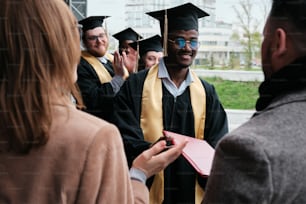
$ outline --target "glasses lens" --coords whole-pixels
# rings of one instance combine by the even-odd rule
[[[196,49],[198,46],[198,41],[196,40],[191,40],[190,43],[190,45],[192,49]]]
[[[98,39],[98,36],[90,36],[86,38],[89,39],[87,40],[94,41]]]
[[[198,41],[195,39],[193,39],[189,41],[187,41],[183,38],[179,38],[175,39],[175,44],[181,49],[183,49],[186,45],[186,43],[189,43],[191,48],[193,49],[197,49],[198,47]]]
[[[103,34],[101,34],[97,36],[96,35],[88,36],[87,39],[91,41],[95,41],[99,39],[100,39],[100,40],[104,38],[105,35]]]
[[[175,41],[178,46],[180,49],[184,48],[186,43],[185,39],[181,38],[177,38]]]

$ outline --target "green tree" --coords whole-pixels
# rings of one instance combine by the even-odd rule
[[[215,61],[214,58],[213,53],[211,53],[210,58],[210,69],[214,69],[215,65]]]
[[[261,35],[259,31],[259,28],[260,24],[258,19],[253,16],[256,16],[253,12],[254,5],[251,0],[240,0],[238,5],[237,6],[233,6],[235,12],[237,16],[239,26],[243,35],[241,36],[238,34],[241,32],[235,31],[231,39],[235,39],[242,45],[244,53],[245,68],[251,68],[252,66],[252,62],[253,58],[259,57],[261,42]]]
[[[229,69],[235,69],[239,68],[239,57],[237,53],[231,52],[230,51],[229,65]]]

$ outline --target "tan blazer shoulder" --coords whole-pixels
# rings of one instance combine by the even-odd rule
[[[31,152],[27,155],[22,156],[18,156],[11,154],[0,154],[0,162],[4,168],[7,174],[2,174],[0,181],[0,186],[6,186],[6,188],[0,188],[0,204],[4,199],[12,201],[10,203],[136,203],[147,203],[147,189],[145,185],[140,183],[133,184],[129,177],[128,168],[119,131],[114,125],[71,107],[54,106],[52,127],[51,127],[49,140],[46,145]]]

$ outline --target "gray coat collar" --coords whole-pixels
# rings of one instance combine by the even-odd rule
[[[302,101],[306,101],[306,87],[303,89],[298,91],[292,92],[282,95],[279,96],[273,99],[269,105],[264,109],[260,111],[256,111],[253,116],[260,115],[260,114],[272,109],[276,108],[280,106],[285,105],[289,103],[292,103]]]

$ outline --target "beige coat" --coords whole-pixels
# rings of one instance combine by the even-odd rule
[[[83,204],[99,203],[114,204],[148,203],[148,191],[145,185],[137,181],[131,181],[129,177],[128,169],[123,147],[122,140],[116,127],[113,125],[95,117],[77,110],[72,106],[67,108],[59,105],[54,105],[53,122],[48,143],[44,146],[31,152],[27,155],[19,155],[4,153],[0,153],[0,203],[9,203],[40,204],[78,203]]]

